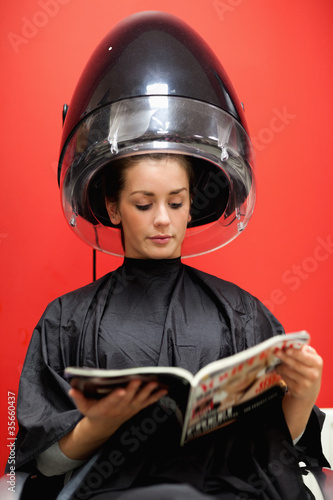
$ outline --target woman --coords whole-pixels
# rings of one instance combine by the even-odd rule
[[[278,322],[256,299],[234,286],[181,264],[181,247],[191,215],[191,165],[182,155],[137,155],[116,165],[105,178],[106,206],[111,220],[122,227],[125,256],[124,264],[107,278],[52,303],[34,334],[22,375],[21,394],[29,393],[25,386],[34,379],[39,394],[34,401],[34,410],[21,400],[21,450],[29,447],[32,455],[47,446],[36,458],[37,470],[47,477],[72,471],[81,466],[75,498],[155,498],[246,498],[307,498],[298,468],[298,456],[291,441],[299,439],[308,461],[324,460],[320,452],[317,418],[312,409],[319,391],[322,363],[320,356],[311,347],[279,353],[282,363],[279,371],[290,388],[282,401],[260,411],[246,421],[226,427],[191,442],[182,449],[179,445],[179,430],[173,416],[159,413],[153,433],[144,423],[156,412],[156,403],[167,393],[151,383],[140,389],[140,381],[134,380],[124,389],[119,389],[99,401],[87,399],[77,390],[71,389],[67,398],[66,383],[61,377],[66,364],[78,356],[80,341],[85,343],[82,364],[92,364],[90,346],[95,346],[99,367],[121,368],[155,364],[181,366],[195,372],[208,362],[233,353],[236,344],[250,345],[282,331]],[[95,311],[87,321],[89,330],[82,337],[73,311],[87,306],[88,298],[90,311],[96,306],[104,311]],[[36,354],[44,351],[36,375]],[[24,432],[29,426],[29,420],[34,422],[35,431]],[[68,330],[67,315],[72,319],[72,332]],[[40,443],[32,443],[37,434]],[[67,345],[57,345],[66,338]],[[237,328],[230,327],[237,321]]]
[[[180,257],[205,253],[226,244],[243,231],[253,212],[255,193],[253,156],[242,107],[221,65],[205,44],[188,26],[168,14],[151,12],[132,16],[114,28],[98,46],[82,76],[65,117],[58,176],[66,219],[75,232],[94,248],[126,257],[122,266],[91,284],[55,300],[47,308],[33,334],[21,376],[18,407],[17,469],[31,472],[30,488],[46,488],[48,499],[71,477],[57,499],[98,499],[163,498],[284,499],[307,499],[298,463],[302,461],[314,469],[327,464],[320,447],[321,413],[312,408],[319,390],[322,366],[321,358],[312,348],[278,353],[282,362],[279,371],[290,388],[283,398],[232,424],[180,446],[180,429],[173,412],[162,404],[165,392],[151,383],[142,388],[136,380],[99,401],[85,399],[81,393],[71,388],[63,376],[64,367],[76,365],[117,369],[151,365],[184,367],[194,373],[213,360],[226,357],[284,331],[281,325],[257,299],[234,285],[182,264]]]

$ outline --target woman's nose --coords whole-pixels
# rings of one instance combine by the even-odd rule
[[[165,226],[170,224],[170,219],[167,207],[161,205],[156,208],[156,210],[154,220],[154,225],[157,226],[161,226],[161,225]]]

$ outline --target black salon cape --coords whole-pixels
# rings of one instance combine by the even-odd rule
[[[60,494],[59,499],[126,499],[133,489],[134,499],[195,498],[296,500],[308,498],[302,482],[298,464],[300,460],[315,468],[328,465],[322,454],[320,442],[321,416],[318,409],[313,410],[307,429],[295,450],[281,410],[281,400],[276,400],[270,407],[262,408],[245,419],[190,442],[183,447],[179,446],[180,428],[174,416],[157,404],[147,408],[121,427],[118,431],[93,457],[77,470]],[[101,321],[106,308],[118,290],[126,289],[133,279],[122,265],[119,269],[80,289],[60,297],[48,306],[33,334],[21,375],[18,403],[17,469],[34,473],[34,458],[73,429],[82,417],[68,395],[69,385],[63,377],[64,368],[69,365],[100,366],[98,339]],[[210,361],[239,352],[283,331],[282,327],[270,312],[255,298],[235,285],[182,264],[179,258],[179,267],[168,305],[161,343],[161,351],[157,364],[181,366],[195,372]],[[220,332],[219,348],[209,345],[209,331]],[[41,478],[49,486],[49,499],[55,478]],[[146,315],[151,312],[147,303]],[[216,316],[221,324],[216,326]]]

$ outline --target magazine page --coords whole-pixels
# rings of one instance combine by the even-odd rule
[[[182,444],[198,436],[230,423],[240,416],[267,403],[273,398],[283,395],[285,388],[285,384],[274,368],[280,361],[273,353],[278,349],[285,349],[289,347],[300,348],[304,343],[308,343],[310,337],[307,332],[302,331],[297,333],[278,336],[223,360],[212,363],[198,373],[196,379],[196,385],[192,390],[182,437]]]
[[[188,399],[188,395],[193,377],[191,373],[184,369],[177,367],[142,367],[119,370],[114,370],[98,369],[87,367],[67,367],[64,372],[64,376],[68,379],[72,387],[79,389],[87,397],[99,399],[105,396],[112,391],[120,387],[124,387],[133,379],[140,379],[144,385],[155,380],[159,385],[159,389],[165,387],[168,391],[169,396],[176,400],[178,404],[184,403],[184,398]]]

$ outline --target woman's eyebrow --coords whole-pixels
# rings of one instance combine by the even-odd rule
[[[130,193],[130,196],[137,194],[143,194],[147,196],[154,196],[155,194],[155,193],[143,190],[137,190]],[[168,194],[171,195],[179,194],[181,192],[185,190],[186,192],[187,190],[186,186],[178,189],[170,191]]]
[[[186,187],[182,187],[182,188],[175,190],[172,191],[168,194],[175,195],[173,194],[178,194],[183,191],[187,191],[187,188]]]

